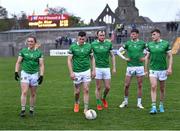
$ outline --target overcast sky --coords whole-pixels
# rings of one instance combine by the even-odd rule
[[[6,8],[10,15],[14,13],[17,14],[23,11],[27,13],[27,15],[31,15],[34,9],[37,15],[43,14],[44,9],[45,9],[47,4],[51,7],[55,7],[59,6],[64,7],[70,12],[77,16],[78,16],[87,23],[89,22],[91,18],[95,20],[105,7],[106,4],[109,4],[110,8],[114,11],[117,7],[118,3],[118,0],[0,0],[0,5]],[[136,6],[139,10],[139,15],[149,17],[152,21],[156,22],[163,21],[173,21],[175,20],[180,17],[180,16],[175,15],[180,11],[180,0],[136,0]]]

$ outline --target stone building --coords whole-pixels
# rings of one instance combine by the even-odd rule
[[[141,16],[139,16],[139,11],[136,7],[135,4],[135,0],[118,0],[118,6],[115,10],[115,12],[113,12],[110,8],[108,4],[106,6],[102,12],[95,21],[96,26],[97,25],[114,24],[119,24],[124,23],[129,24],[133,24],[140,23],[138,24],[148,23],[152,23],[152,22],[149,18]]]

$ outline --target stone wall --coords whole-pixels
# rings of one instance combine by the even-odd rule
[[[84,31],[87,33],[87,37],[94,37],[96,33],[97,30],[105,30],[106,32],[106,27],[102,26],[97,26],[99,27],[86,27],[72,28],[58,29],[54,29],[36,30],[14,30],[3,32],[0,33],[0,56],[17,56],[18,53],[21,48],[26,47],[26,45],[25,45],[27,37],[33,35],[37,37],[38,44],[39,43],[41,43],[41,48],[45,55],[49,55],[49,51],[56,48],[55,41],[57,37],[62,36],[71,38],[76,39],[77,36],[79,31]],[[65,49],[69,48],[69,44],[65,44],[61,46],[61,49]],[[60,49],[59,47],[58,49]]]

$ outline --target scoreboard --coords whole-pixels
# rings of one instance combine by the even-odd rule
[[[68,21],[69,16],[65,14],[54,14],[50,15],[36,15],[28,16],[28,24],[30,28],[53,28],[68,27],[69,25],[69,19]]]

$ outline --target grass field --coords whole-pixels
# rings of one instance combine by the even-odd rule
[[[46,129],[59,130],[127,130],[176,130],[180,129],[180,80],[180,56],[174,56],[174,60],[173,75],[169,78],[167,82],[165,106],[165,113],[154,115],[150,115],[149,112],[151,103],[150,94],[150,87],[148,78],[145,78],[143,86],[143,104],[146,108],[144,110],[140,110],[136,108],[137,86],[136,81],[137,80],[133,79],[130,90],[129,103],[128,108],[122,109],[118,107],[123,99],[123,84],[126,66],[126,63],[118,58],[116,58],[117,62],[117,72],[112,78],[112,87],[109,95],[107,99],[109,103],[109,108],[105,110],[101,111],[96,111],[98,116],[96,120],[86,120],[83,114],[82,93],[81,96],[81,107],[79,113],[73,113],[73,105],[74,99],[73,94],[72,81],[70,80],[65,57],[45,57],[45,65],[46,69],[44,82],[38,90],[36,106],[35,113],[35,117],[30,117],[27,111],[27,115],[25,118],[21,118],[18,116],[20,111],[20,92],[19,83],[14,80],[14,67],[16,58],[0,58],[0,129],[15,130],[15,129],[22,130],[28,130],[37,129],[46,130]],[[90,91],[90,108],[96,109],[96,103],[94,91],[95,91],[95,84],[94,79],[91,84]]]

